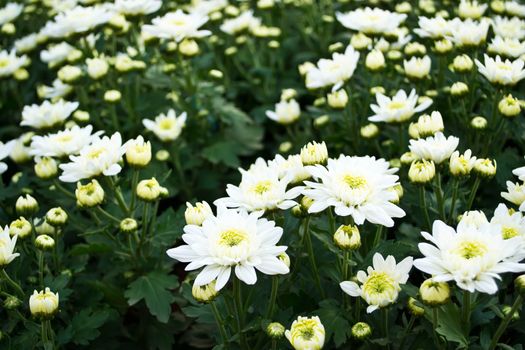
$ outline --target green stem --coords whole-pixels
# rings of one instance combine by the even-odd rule
[[[375,249],[379,244],[381,240],[383,232],[383,227],[382,225],[378,225],[375,235],[373,243],[372,249]]]
[[[481,178],[477,176],[469,197],[467,206],[466,210],[469,211],[471,208],[475,197],[478,190],[479,186],[481,182]]]
[[[496,347],[501,336],[508,326],[512,318],[515,313],[521,306],[523,301],[523,297],[519,294],[512,306],[510,311],[501,322],[493,337],[490,345],[489,350],[494,350]]]
[[[242,349],[249,349],[248,345],[247,347],[246,337],[243,331],[244,327],[244,315],[241,291],[241,282],[235,275],[233,279],[234,299],[234,303],[236,315],[238,332],[239,333],[240,345]]]
[[[427,228],[427,229],[431,229],[431,224],[429,216],[428,209],[426,203],[425,189],[423,185],[419,186],[419,199],[420,205],[424,215]]]
[[[47,321],[43,320],[41,323],[41,337],[44,348],[47,348],[47,343],[49,342],[48,338],[47,325]]]
[[[227,349],[228,336],[227,338],[225,327],[224,329],[224,326],[223,321],[214,302],[211,302],[210,305],[212,309],[215,319],[218,328],[220,333],[223,344]]]
[[[384,338],[386,339],[387,343],[387,349],[390,349],[389,329],[388,326],[388,310],[386,307],[382,309],[382,314],[383,322],[382,327],[383,325],[383,330]]]
[[[24,297],[24,293],[22,289],[19,284],[18,284],[13,280],[11,279],[5,270],[6,269],[2,269],[1,272],[2,277],[6,280],[8,284],[12,286],[18,294],[22,297]]]
[[[271,320],[273,316],[277,295],[279,284],[279,277],[277,276],[272,276],[272,287],[271,292],[270,299],[265,317],[267,319]]]
[[[307,252],[313,272],[317,287],[319,290],[324,300],[325,297],[325,293],[322,287],[320,278],[313,249],[310,231],[309,230],[309,222],[310,218],[307,217],[304,222],[304,235],[306,248]]]
[[[438,314],[437,309],[438,308],[434,307],[432,309],[432,316],[433,332],[434,340],[438,349],[442,347],[441,346],[438,334],[437,335],[438,319]]]
[[[130,207],[131,216],[133,217],[134,215],[136,200],[137,196],[136,192],[136,188],[138,183],[139,175],[139,171],[138,169],[134,169],[133,171],[131,184],[132,194],[131,198]]]
[[[55,186],[57,189],[68,197],[76,200],[76,196],[60,184],[60,183],[56,178],[53,182]]]
[[[463,325],[464,325],[466,330],[466,334],[470,334],[470,325],[471,305],[471,293],[465,290],[463,293],[462,317]]]
[[[400,350],[404,349],[404,347],[403,347],[406,341],[407,337],[411,330],[415,322],[415,317],[412,315],[407,326],[404,331],[401,340],[399,347]]]
[[[438,171],[435,178],[436,178],[436,184],[435,191],[438,207],[440,217],[442,220],[446,220],[445,214],[444,203],[443,193],[441,183],[441,175],[439,171]]]
[[[42,289],[44,288],[43,276],[44,274],[44,257],[43,252],[39,250],[38,253],[38,258],[39,276],[39,283]]]
[[[449,216],[449,223],[453,223],[455,205],[456,205],[458,191],[459,185],[459,181],[458,179],[454,179],[453,186],[452,199],[450,211]]]
[[[114,216],[109,213],[101,207],[99,206],[96,207],[96,208],[98,212],[102,214],[102,215],[118,224],[120,224],[121,220],[120,220]]]

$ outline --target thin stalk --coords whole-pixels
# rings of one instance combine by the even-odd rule
[[[138,169],[134,169],[133,171],[131,184],[132,194],[131,198],[130,207],[131,216],[133,217],[134,215],[136,200],[137,196],[136,192],[136,188],[138,183],[139,175],[139,171]]]
[[[442,220],[446,220],[445,214],[444,203],[443,193],[441,183],[441,176],[440,172],[437,172],[436,177],[436,184],[435,191],[438,207],[440,217]]]
[[[239,334],[240,344],[242,349],[248,349],[249,347],[247,346],[246,337],[243,331],[244,327],[244,314],[242,306],[243,305],[242,301],[241,288],[240,280],[234,276],[233,280],[234,298],[234,303],[237,322],[237,326]]]
[[[384,336],[387,341],[387,349],[390,349],[389,329],[388,326],[388,310],[387,308],[383,308],[382,310],[383,332]]]
[[[379,244],[381,240],[383,233],[383,227],[382,225],[378,225],[375,235],[373,243],[372,249],[376,248]]]
[[[515,313],[521,306],[523,301],[523,297],[519,294],[511,308],[510,312],[509,312],[501,322],[493,337],[490,345],[489,350],[494,350],[496,347],[500,338],[508,326],[512,318]]]
[[[403,347],[406,341],[408,335],[412,329],[413,326],[415,322],[415,318],[412,314],[408,324],[403,333],[399,347],[399,349],[404,349],[404,347]]]
[[[428,210],[426,203],[425,193],[425,189],[423,185],[419,186],[419,199],[420,205],[424,215],[427,228],[428,229],[432,228],[431,227],[431,225]]]
[[[271,319],[273,316],[276,301],[279,284],[279,277],[277,276],[272,276],[272,287],[271,292],[270,299],[265,317],[267,319]]]
[[[22,289],[19,284],[18,284],[13,280],[12,280],[4,269],[2,269],[1,272],[1,276],[6,280],[9,285],[11,285],[20,296],[24,297],[24,293]]]
[[[434,340],[436,344],[436,347],[440,349],[441,345],[438,334],[437,335],[438,320],[438,316],[437,309],[438,308],[434,307],[432,309],[432,316],[433,334]]]
[[[114,216],[109,213],[101,207],[99,206],[96,207],[96,208],[98,212],[102,214],[102,215],[118,224],[120,224],[121,220],[120,220]]]
[[[226,348],[228,348],[227,341],[228,343],[228,338],[226,334],[226,330],[225,330],[223,321],[214,302],[211,302],[210,305],[212,309],[215,319],[218,328],[220,333],[223,344]]]
[[[471,208],[475,197],[478,190],[479,186],[481,182],[481,178],[478,176],[475,181],[469,197],[466,210],[469,211]]]
[[[452,223],[452,221],[454,217],[454,211],[457,199],[458,190],[459,186],[459,181],[458,179],[454,179],[453,186],[452,199],[451,206],[449,214],[449,223]]]
[[[471,306],[471,293],[465,290],[463,293],[462,317],[462,320],[467,332],[467,335],[470,331],[470,326]]]
[[[305,218],[304,231],[304,235],[306,248],[307,252],[313,272],[317,287],[320,292],[322,297],[325,298],[325,293],[322,287],[318,270],[314,253],[313,248],[311,237],[309,229],[309,217]]]
[[[39,276],[39,283],[42,289],[44,288],[43,276],[44,274],[44,257],[43,252],[39,250],[38,253],[38,258]]]

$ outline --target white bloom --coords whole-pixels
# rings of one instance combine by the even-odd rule
[[[211,216],[205,219],[201,226],[185,225],[182,239],[187,244],[167,250],[168,257],[189,263],[185,269],[189,271],[205,267],[197,276],[194,283],[198,286],[205,285],[216,280],[215,290],[221,290],[229,280],[233,267],[237,278],[252,286],[257,280],[256,269],[265,274],[272,275],[289,273],[289,269],[284,262],[277,257],[286,250],[287,246],[276,246],[283,233],[282,228],[275,226],[275,222],[260,218],[261,213],[250,213],[218,207],[216,216]]]
[[[300,106],[294,98],[288,101],[282,100],[275,105],[275,111],[266,111],[266,116],[271,119],[281,124],[291,124],[299,118],[301,111]]]
[[[51,67],[57,66],[58,65],[65,61],[70,53],[76,49],[74,47],[65,42],[60,43],[52,46],[49,46],[47,50],[42,50],[40,53],[40,57],[42,61],[46,63]]]
[[[287,178],[291,179],[291,183],[299,183],[306,179],[310,177],[310,175],[303,163],[301,156],[300,154],[293,155],[289,155],[286,159],[279,154],[275,156],[275,159],[268,162],[270,168],[276,171],[279,179]]]
[[[251,31],[261,26],[261,20],[253,15],[253,10],[247,10],[242,13],[237,17],[230,19],[225,20],[223,24],[221,25],[220,29],[224,32],[228,34],[233,35],[241,32],[245,30],[249,30]]]
[[[513,170],[512,173],[517,176],[520,180],[525,181],[525,165],[524,167],[520,167]]]
[[[292,179],[291,177],[279,178],[277,171],[262,158],[258,158],[249,170],[239,169],[242,175],[241,183],[237,187],[228,183],[226,191],[229,197],[220,198],[213,203],[217,206],[222,205],[231,208],[242,208],[250,212],[255,211],[263,211],[278,209],[286,210],[297,204],[293,199],[301,194],[302,187],[295,187],[287,191],[286,190]]]
[[[190,202],[185,202],[187,207],[184,214],[185,218],[186,224],[191,225],[195,225],[199,226],[209,217],[213,216],[213,212],[209,204],[205,201],[197,202],[194,207]]]
[[[419,28],[414,29],[414,32],[421,37],[428,37],[434,39],[438,39],[450,36],[451,32],[449,21],[440,16],[435,17],[431,18],[420,16],[418,19]]]
[[[40,86],[38,89],[38,94],[40,98],[53,100],[60,99],[66,96],[72,92],[73,88],[71,85],[63,83],[60,79],[55,79],[52,84],[52,86]]]
[[[49,128],[61,124],[78,108],[79,104],[78,102],[67,102],[63,100],[59,100],[58,102],[52,103],[45,101],[40,105],[34,104],[30,106],[25,106],[22,111],[22,120],[20,124],[22,126],[28,126],[39,129]]]
[[[460,17],[465,18],[478,19],[483,16],[484,13],[488,7],[488,4],[480,4],[475,0],[469,1],[471,0],[461,0],[458,9],[458,13]]]
[[[507,192],[500,192],[501,196],[508,201],[518,206],[520,211],[525,211],[525,183],[513,183],[510,181],[506,181],[507,188]]]
[[[60,13],[52,21],[48,22],[42,30],[42,33],[47,36],[54,38],[65,38],[77,33],[83,33],[89,31],[102,24],[104,24],[110,21],[114,14],[106,6],[95,6],[87,7],[77,6],[73,8]]]
[[[410,140],[409,150],[419,159],[432,160],[434,163],[439,164],[446,160],[448,160],[459,144],[459,138],[453,136],[445,137],[443,133],[439,132],[436,135],[428,137],[424,139]]]
[[[24,6],[20,4],[16,3],[7,3],[6,6],[0,9],[0,26],[4,24],[12,22],[15,19],[22,13]]]
[[[473,156],[471,150],[467,149],[464,154],[460,155],[459,151],[456,151],[451,154],[449,166],[450,172],[455,176],[464,176],[470,174],[470,173],[474,167],[477,157]]]
[[[198,13],[204,15],[208,15],[215,12],[220,11],[228,5],[228,0],[193,0],[189,10],[190,13]]]
[[[30,51],[34,49],[38,44],[37,39],[38,35],[34,33],[33,33],[19,39],[15,41],[14,46],[19,53],[25,53]]]
[[[86,61],[87,68],[88,74],[91,78],[96,79],[98,79],[102,77],[107,74],[109,68],[109,64],[108,63],[105,59],[101,58],[91,58],[93,59],[87,58]]]
[[[17,140],[11,140],[10,142],[4,143],[0,141],[0,175],[6,171],[8,167],[6,163],[2,162],[2,160],[8,157],[11,153],[15,145],[16,141]]]
[[[525,63],[522,59],[517,59],[513,61],[507,60],[504,61],[498,56],[494,59],[485,54],[484,57],[484,65],[476,59],[475,62],[480,73],[492,83],[504,85],[514,85],[524,78],[525,78],[525,71],[524,67]]]
[[[162,5],[162,0],[115,0],[113,7],[115,11],[121,14],[134,16],[139,15],[144,15],[153,13],[159,10]]]
[[[332,54],[332,59],[321,59],[317,62],[317,66],[310,69],[306,72],[306,86],[310,89],[320,88],[333,85],[332,91],[336,91],[342,86],[344,82],[351,78],[357,66],[357,63],[359,59],[359,53],[350,44],[343,54],[337,52]]]
[[[30,154],[34,156],[56,157],[58,158],[78,154],[80,150],[98,138],[104,131],[98,131],[92,135],[93,126],[89,125],[82,127],[76,125],[71,128],[59,131],[57,133],[49,134],[44,136],[36,135],[32,137]]]
[[[59,294],[51,292],[50,288],[46,287],[44,291],[37,292],[35,289],[33,293],[30,297],[29,302],[30,310],[32,315],[38,317],[49,317],[58,311],[59,303]]]
[[[520,40],[513,38],[504,38],[497,35],[491,42],[488,47],[489,52],[498,54],[510,57],[516,58],[524,54],[525,54],[525,42],[520,42]]]
[[[481,44],[486,40],[487,34],[489,27],[489,22],[484,20],[478,22],[468,19],[463,21],[458,18],[454,18],[453,20],[449,21],[451,32],[449,39],[453,42],[460,46],[476,46]]]
[[[112,176],[118,174],[121,170],[119,163],[122,159],[122,157],[126,150],[123,145],[120,133],[117,132],[110,137],[104,136],[103,138],[94,140],[90,145],[84,147],[80,152],[78,156],[72,155],[69,157],[71,161],[70,163],[61,164],[59,167],[64,171],[59,179],[64,182],[76,182],[83,179],[87,179],[99,175]]]
[[[522,40],[525,39],[525,21],[520,19],[516,17],[509,18],[497,16],[492,20],[492,26],[494,31],[496,35],[506,38]]]
[[[418,246],[424,258],[414,260],[414,266],[420,270],[433,276],[433,280],[437,282],[445,282],[454,280],[460,288],[471,292],[478,291],[483,293],[494,294],[498,289],[495,279],[500,279],[499,274],[507,272],[518,272],[525,271],[525,264],[519,264],[518,261],[522,260],[525,256],[521,241],[518,237],[505,240],[500,233],[501,229],[498,225],[486,223],[479,228],[460,222],[456,230],[441,221],[435,221],[432,230],[432,235],[426,232],[422,232],[423,237],[434,244],[420,243]]]
[[[373,104],[369,106],[375,114],[367,119],[370,121],[377,122],[387,122],[391,123],[396,122],[403,122],[410,119],[415,114],[423,111],[429,107],[433,102],[430,100],[426,100],[418,105],[418,96],[413,88],[408,96],[404,90],[400,90],[391,99],[381,93],[377,93],[376,96],[377,105]]]
[[[9,232],[9,227],[5,226],[3,230],[0,226],[0,268],[3,268],[21,254],[17,253],[13,253],[16,243],[18,235],[15,235],[11,238]]]
[[[285,330],[285,336],[295,350],[321,350],[325,341],[325,329],[318,316],[314,316],[310,318],[299,316],[291,325],[290,330]]]
[[[505,204],[500,203],[496,209],[490,223],[499,225],[501,228],[501,234],[504,239],[509,239],[518,236],[525,239],[525,219],[521,212],[514,212],[507,208]]]
[[[314,201],[309,210],[310,214],[320,212],[333,205],[336,214],[340,216],[352,216],[356,224],[360,225],[367,221],[389,227],[394,225],[392,218],[404,217],[405,213],[402,209],[391,202],[397,198],[396,192],[390,190],[397,184],[398,176],[394,174],[398,168],[390,168],[388,162],[383,159],[377,159],[367,156],[362,157],[341,155],[338,159],[329,159],[326,167],[319,165],[306,167],[314,177],[320,182],[304,181],[308,187],[302,193]]]
[[[407,17],[407,15],[380,9],[378,8],[374,8],[366,7],[365,9],[361,8],[345,13],[337,12],[336,15],[337,20],[345,27],[353,30],[367,34],[389,34],[395,31],[399,26]]]
[[[15,50],[9,51],[4,50],[0,52],[0,78],[8,77],[12,75],[19,69],[29,64],[29,59],[25,55],[18,57]]]
[[[373,257],[373,266],[369,266],[366,272],[361,270],[357,274],[357,279],[361,285],[351,281],[344,281],[339,284],[344,292],[354,297],[362,297],[368,304],[367,313],[371,313],[379,308],[387,306],[393,303],[397,300],[402,285],[408,281],[409,273],[413,264],[413,257],[407,257],[397,264],[394,257],[390,255],[385,259],[380,253],[375,253]]]
[[[154,18],[151,25],[143,25],[143,32],[154,37],[170,39],[180,42],[185,39],[207,37],[212,33],[207,30],[200,30],[198,29],[208,21],[208,17],[196,13],[186,14],[180,9],[175,12],[170,12],[161,17]]]
[[[420,79],[427,77],[429,75],[431,67],[431,60],[429,56],[425,55],[425,56],[421,58],[413,56],[410,60],[404,60],[403,66],[404,66],[405,73],[408,77]]]
[[[515,1],[506,1],[505,4],[505,11],[509,14],[516,16],[525,17],[525,5]]]
[[[433,111],[430,115],[426,114],[422,115],[418,118],[417,123],[411,123],[409,130],[410,136],[414,138],[418,138],[430,136],[436,133],[444,130],[444,125],[441,113],[437,111]],[[414,133],[414,135],[411,134]]]
[[[167,114],[161,114],[156,117],[154,121],[147,119],[143,119],[143,124],[145,128],[151,131],[162,141],[172,141],[178,138],[181,133],[182,129],[185,125],[186,120],[187,116],[185,112],[181,113],[177,118],[176,113],[173,109],[170,109]]]
[[[486,216],[483,211],[479,210],[471,210],[462,214],[460,222],[463,225],[467,225],[475,227],[479,229],[480,228],[484,225],[485,225],[489,222]]]

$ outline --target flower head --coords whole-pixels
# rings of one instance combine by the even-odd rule
[[[45,288],[45,291],[36,292],[36,289],[30,297],[29,303],[31,314],[36,317],[43,318],[50,318],[58,311],[59,301],[59,297],[58,293],[51,292],[50,288]]]
[[[429,107],[433,102],[430,100],[426,100],[418,105],[418,96],[413,88],[408,96],[404,90],[399,90],[391,99],[381,93],[376,93],[376,98],[377,104],[370,105],[370,107],[375,114],[367,119],[370,121],[377,122],[389,122],[387,123],[403,122],[410,119],[415,114],[423,111]]]
[[[337,20],[345,27],[366,34],[392,34],[407,17],[407,15],[380,9],[381,8],[373,8],[368,7],[364,8],[360,8],[346,13],[337,12],[336,15]]]
[[[174,12],[170,12],[161,17],[157,17],[152,20],[152,24],[143,26],[143,31],[151,36],[160,38],[171,39],[180,42],[185,39],[194,38],[199,38],[208,36],[212,33],[208,30],[201,30],[200,27],[204,25],[208,20],[208,17],[197,13],[192,13],[188,14],[179,9]]]
[[[310,89],[322,88],[323,87],[332,86],[332,91],[338,90],[344,83],[352,77],[357,65],[359,58],[359,52],[355,50],[350,44],[346,49],[344,53],[335,53],[332,55],[332,59],[320,59],[315,67],[311,67],[306,73],[306,86]]]
[[[525,78],[525,71],[524,67],[525,63],[522,59],[517,59],[513,61],[507,60],[504,61],[498,56],[494,59],[485,54],[484,57],[484,64],[477,60],[475,62],[478,68],[478,71],[488,80],[493,84],[508,85],[514,85],[524,78]]]
[[[151,131],[162,141],[172,141],[178,138],[181,133],[186,121],[187,116],[185,112],[180,114],[177,118],[176,113],[173,109],[170,109],[167,114],[161,114],[154,119],[156,120],[143,119],[143,124],[147,129]]]
[[[439,164],[446,160],[448,160],[459,144],[459,139],[453,136],[445,137],[443,133],[439,132],[434,135],[424,139],[414,140],[410,140],[410,145],[409,147],[410,151],[420,159],[431,160],[435,163]]]
[[[19,253],[14,253],[14,250],[18,236],[16,234],[11,237],[10,235],[10,231],[8,226],[0,229],[0,268],[4,267],[14,260],[14,259],[20,255]]]
[[[41,105],[34,104],[30,106],[25,106],[22,112],[22,120],[20,124],[22,126],[29,126],[38,129],[50,128],[63,123],[79,106],[78,102],[67,102],[63,100],[59,100],[58,102],[52,103],[48,101],[44,101]]]
[[[325,339],[325,329],[318,316],[310,317],[312,318],[299,316],[292,324],[289,330],[285,330],[285,335],[288,340],[294,349],[299,350],[319,350],[323,347]]]

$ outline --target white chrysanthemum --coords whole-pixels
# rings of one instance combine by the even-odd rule
[[[472,156],[472,151],[469,149],[467,149],[464,154],[460,155],[459,151],[456,151],[451,154],[449,166],[450,172],[455,176],[464,176],[470,174],[470,173],[474,167],[477,157]]]
[[[317,66],[309,69],[306,74],[306,86],[310,89],[320,88],[329,86],[333,86],[332,91],[336,91],[342,86],[344,82],[351,78],[357,66],[359,58],[359,53],[350,44],[346,49],[344,53],[335,53],[332,55],[332,59],[321,59],[317,62]]]
[[[320,212],[333,205],[336,214],[340,216],[352,216],[356,224],[360,225],[367,221],[389,227],[394,225],[392,218],[400,218],[406,214],[403,210],[391,202],[397,198],[396,192],[390,190],[397,184],[398,176],[393,174],[399,169],[389,167],[389,163],[383,159],[366,156],[362,157],[341,155],[338,159],[329,159],[326,167],[319,165],[306,167],[318,182],[305,181],[307,187],[302,193],[312,199],[313,203],[309,209],[310,214]]]
[[[500,203],[496,209],[490,223],[498,225],[501,227],[501,235],[504,239],[508,239],[513,238],[518,236],[525,239],[525,219],[521,212],[515,212],[511,210],[504,204]]]
[[[459,138],[453,136],[445,137],[443,133],[439,132],[436,135],[428,137],[424,139],[410,140],[409,150],[419,159],[432,160],[434,163],[439,164],[446,160],[448,160],[456,149],[459,143]]]
[[[458,18],[454,18],[453,20],[449,21],[451,32],[449,39],[455,43],[460,46],[478,46],[486,40],[490,22],[483,20],[478,22],[473,20],[469,19],[463,21]]]
[[[503,61],[499,55],[494,59],[485,54],[484,57],[484,64],[476,59],[475,62],[478,68],[478,71],[488,80],[492,83],[504,85],[514,85],[524,78],[525,78],[525,71],[524,67],[525,63],[522,59],[517,59],[513,61],[507,60]]]
[[[0,226],[0,268],[3,268],[21,254],[17,253],[14,253],[14,250],[16,243],[18,235],[10,236],[9,232],[9,228],[10,227],[6,226],[2,229]]]
[[[133,16],[150,14],[155,12],[159,10],[162,5],[162,0],[115,0],[113,8],[116,12],[125,15],[129,15]]]
[[[421,232],[424,238],[434,244],[421,243],[417,246],[425,257],[414,261],[414,266],[420,270],[433,276],[433,280],[437,282],[444,282],[454,280],[460,288],[471,292],[478,291],[483,293],[494,294],[498,289],[495,279],[500,279],[499,274],[507,272],[518,272],[525,271],[525,264],[517,263],[525,257],[525,250],[523,250],[522,240],[518,237],[505,240],[502,236],[500,226],[487,223],[478,228],[474,226],[459,222],[457,230],[440,221],[435,221],[432,228],[432,235],[426,232]]]
[[[46,63],[51,67],[56,66],[65,61],[70,53],[76,49],[74,47],[65,42],[60,43],[52,46],[49,46],[47,50],[42,50],[40,53],[40,57],[42,61]]]
[[[187,116],[185,112],[181,113],[177,118],[176,113],[172,108],[165,114],[161,114],[156,117],[154,121],[147,119],[143,119],[143,124],[145,128],[151,131],[162,141],[172,141],[178,138],[185,124]]]
[[[520,211],[525,211],[525,183],[514,183],[510,181],[506,181],[507,188],[507,192],[500,192],[501,196],[508,201],[518,206]]]
[[[410,60],[404,60],[403,65],[405,73],[408,77],[420,79],[427,77],[429,75],[431,67],[431,61],[430,56],[426,55],[422,58],[413,56]]]
[[[15,145],[16,141],[17,140],[11,140],[10,142],[4,143],[0,141],[0,175],[6,171],[8,167],[6,163],[2,162],[2,160],[8,157],[11,153]]]
[[[46,99],[50,99],[53,101],[63,98],[69,94],[73,91],[73,87],[71,85],[63,83],[60,79],[55,79],[51,86],[47,86],[43,85],[38,88],[38,94],[40,98]]]
[[[505,11],[509,14],[515,16],[525,17],[525,5],[520,3],[516,1],[506,1],[505,4]]]
[[[58,102],[52,103],[48,101],[44,101],[41,105],[34,104],[30,106],[26,106],[23,108],[21,126],[28,126],[39,129],[49,128],[61,124],[78,108],[79,104],[78,102],[67,102],[63,100],[59,100]]]
[[[432,100],[426,100],[418,105],[418,96],[413,88],[408,96],[404,90],[399,90],[391,99],[381,93],[377,93],[376,96],[377,105],[375,104],[370,105],[370,107],[375,114],[369,118],[370,121],[379,122],[386,122],[390,123],[401,122],[408,120],[416,113],[422,112],[432,104]]]
[[[419,28],[414,29],[414,32],[421,37],[428,37],[434,39],[439,39],[445,37],[450,36],[451,32],[449,21],[440,16],[430,18],[422,16],[421,15],[418,19]]]
[[[189,13],[198,13],[202,15],[208,15],[214,12],[220,11],[228,5],[228,0],[193,0],[191,5],[189,8]]]
[[[260,218],[261,213],[250,213],[218,207],[216,216],[207,217],[201,226],[191,225],[185,225],[182,239],[187,244],[167,250],[168,256],[179,261],[189,263],[185,269],[189,271],[205,267],[197,276],[194,283],[198,286],[205,285],[216,280],[215,288],[217,291],[223,288],[229,280],[233,267],[237,278],[250,285],[255,284],[257,280],[256,269],[267,275],[286,274],[289,270],[285,263],[277,257],[288,248],[284,246],[276,246],[283,233],[282,228],[275,226],[275,222]]]
[[[512,173],[517,176],[520,180],[525,181],[525,165],[524,167],[520,167],[513,170]]]
[[[291,124],[299,118],[301,111],[300,106],[295,99],[291,99],[288,101],[283,100],[275,105],[275,111],[266,111],[266,116],[271,119],[281,124]]]
[[[95,6],[87,7],[77,6],[73,8],[60,13],[50,22],[48,22],[42,30],[42,33],[47,36],[54,38],[65,38],[78,33],[84,33],[89,31],[100,25],[104,24],[110,21],[114,14],[107,6]]]
[[[15,19],[22,13],[24,6],[20,4],[16,3],[7,3],[6,6],[0,9],[0,25],[2,25],[11,22]]]
[[[511,38],[503,38],[497,35],[491,42],[488,47],[489,52],[506,56],[516,58],[524,54],[525,54],[525,42],[520,42],[520,40]]]
[[[507,18],[505,17],[497,16],[492,19],[492,26],[494,31],[496,35],[504,38],[508,38],[521,40],[525,39],[525,21],[516,17]]]
[[[56,157],[58,158],[78,154],[80,150],[98,138],[104,131],[98,131],[92,134],[93,128],[90,124],[82,128],[76,125],[71,128],[59,131],[57,133],[49,134],[44,136],[36,135],[32,137],[31,148],[30,154],[34,156]]]
[[[185,39],[199,38],[211,35],[210,30],[200,30],[199,28],[208,22],[208,17],[195,13],[188,14],[179,9],[175,12],[170,12],[161,17],[154,18],[151,25],[143,25],[143,32],[154,37],[169,39],[179,42]]]
[[[461,215],[461,219],[459,222],[463,225],[473,226],[477,228],[478,229],[490,222],[489,221],[483,211],[479,210],[471,210],[465,212]]]
[[[279,179],[290,178],[292,183],[300,183],[304,180],[309,178],[310,174],[304,165],[300,154],[290,155],[286,158],[278,154],[274,159],[268,162],[270,168],[274,169],[277,172]]]
[[[293,199],[301,194],[302,187],[295,187],[287,191],[287,187],[292,181],[292,177],[279,178],[278,172],[263,159],[259,157],[249,170],[239,169],[242,175],[242,179],[238,187],[228,183],[226,191],[229,197],[220,198],[213,203],[217,206],[221,205],[231,208],[242,208],[250,212],[255,211],[265,211],[279,208],[285,210],[290,208],[297,204]]]
[[[357,279],[361,285],[351,281],[344,281],[340,283],[342,290],[351,296],[363,298],[368,304],[367,313],[371,313],[379,308],[387,306],[393,303],[397,300],[402,285],[408,281],[409,273],[413,264],[413,257],[407,257],[397,264],[394,257],[390,255],[385,259],[380,253],[375,253],[373,257],[373,266],[369,266],[366,272],[361,270],[357,274]]]
[[[61,164],[59,167],[64,171],[59,179],[64,182],[76,182],[83,179],[86,179],[100,175],[111,176],[118,174],[121,170],[119,163],[122,159],[122,157],[126,150],[123,145],[120,133],[117,132],[110,137],[106,136],[102,138],[94,140],[90,145],[86,146],[80,151],[78,156],[72,155],[69,157],[71,161],[70,163]]]
[[[23,55],[18,57],[15,50],[9,51],[4,50],[0,52],[0,78],[8,77],[12,75],[19,69],[29,64],[29,60],[27,56]]]
[[[20,53],[25,53],[30,51],[34,49],[38,45],[38,41],[37,40],[38,36],[35,32],[31,34],[27,35],[19,39],[14,42],[14,46],[17,52]]]
[[[361,8],[345,13],[337,12],[336,15],[337,20],[346,28],[367,34],[389,34],[395,31],[399,26],[407,17],[407,15],[380,9],[381,8],[374,8],[366,7],[365,9]]]
[[[221,25],[220,29],[227,34],[234,35],[243,31],[247,30],[251,31],[261,26],[261,19],[254,16],[252,10],[247,10],[242,13],[238,16],[234,18],[225,20],[223,24]]]
[[[284,331],[285,336],[295,350],[320,350],[324,346],[325,338],[325,329],[318,316],[308,317],[299,316],[292,324],[289,330]]]
[[[475,0],[469,1],[471,0],[461,0],[458,9],[458,13],[462,18],[466,18],[477,19],[481,18],[488,7],[488,4],[480,4]]]

